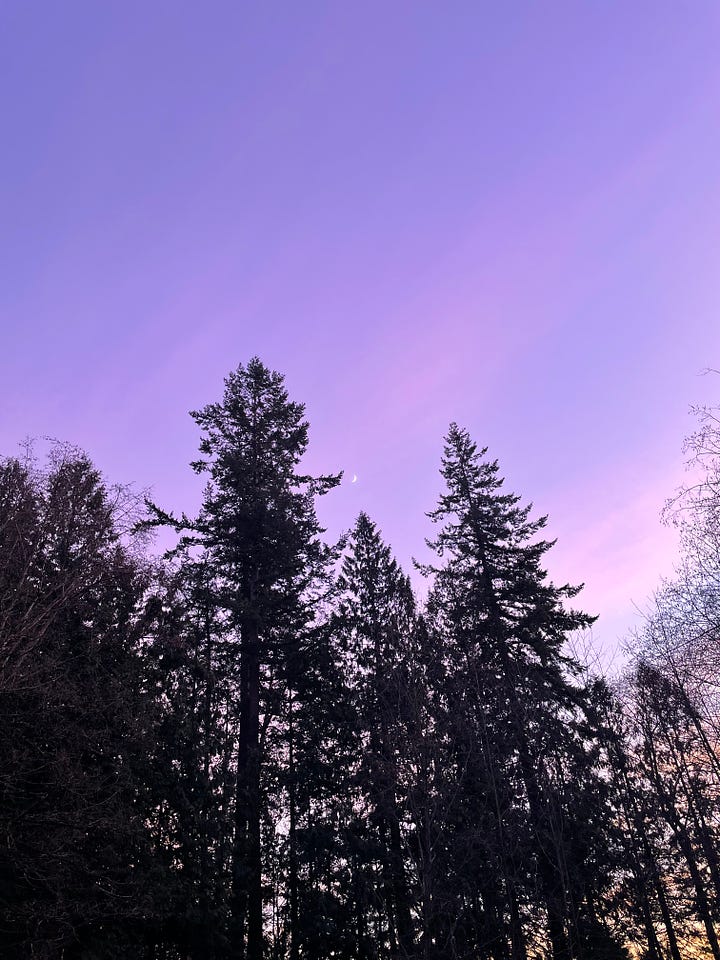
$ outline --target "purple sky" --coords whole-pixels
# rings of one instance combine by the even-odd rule
[[[0,324],[0,451],[11,454],[24,436],[52,435],[83,445],[111,478],[152,487],[159,503],[192,510],[199,484],[186,465],[196,452],[197,432],[186,411],[220,397],[223,375],[255,354],[286,375],[292,397],[306,401],[311,424],[311,467],[359,476],[327,499],[321,514],[334,533],[364,507],[377,520],[403,562],[421,555],[437,491],[441,438],[454,418],[499,457],[510,486],[551,514],[550,533],[559,537],[550,565],[556,579],[585,580],[584,606],[601,617],[595,637],[609,648],[672,560],[673,538],[658,522],[659,509],[682,475],[681,439],[692,427],[688,404],[718,399],[720,382],[699,372],[720,362],[720,7],[714,2],[666,3],[296,2],[5,2],[0,5]]]

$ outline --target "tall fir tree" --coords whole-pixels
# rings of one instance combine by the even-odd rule
[[[0,953],[6,957],[116,957],[133,942],[139,950],[149,919],[162,912],[157,892],[169,878],[153,851],[148,825],[153,813],[149,787],[156,777],[157,704],[143,677],[144,603],[150,572],[122,531],[121,521],[134,506],[123,491],[109,489],[86,456],[73,448],[57,446],[46,470],[33,461],[0,461],[0,823]]]
[[[503,492],[497,461],[487,460],[466,432],[453,423],[447,436],[441,472],[447,486],[430,518],[442,527],[430,544],[442,562],[426,569],[436,576],[430,607],[446,635],[455,681],[451,687],[461,724],[480,746],[460,756],[466,778],[485,808],[493,844],[483,854],[495,879],[481,896],[482,925],[499,941],[493,956],[501,957],[506,913],[511,956],[520,959],[526,954],[524,930],[533,907],[541,907],[554,960],[583,955],[585,915],[590,908],[587,891],[577,889],[572,864],[581,831],[565,786],[582,766],[586,748],[585,691],[577,679],[579,667],[562,649],[571,632],[588,627],[594,618],[566,606],[581,588],[551,584],[541,563],[552,544],[540,536],[547,518],[530,519],[530,506],[521,506],[517,495]],[[540,904],[532,901],[535,888],[540,891]],[[496,902],[501,898],[508,905],[500,911]],[[455,743],[462,746],[462,737],[456,732]]]
[[[356,867],[362,888],[371,892],[367,902],[356,904],[358,914],[362,913],[362,926],[370,932],[376,954],[384,957],[405,958],[413,955],[414,941],[403,810],[400,801],[401,788],[399,766],[402,744],[400,740],[401,706],[409,660],[413,657],[416,613],[414,598],[409,580],[398,565],[373,522],[361,512],[350,535],[350,540],[338,584],[339,599],[335,626],[346,659],[348,676],[347,695],[353,707],[357,748],[355,780],[359,801],[353,827],[357,834],[358,857]]]
[[[264,947],[261,831],[263,799],[261,785],[262,745],[261,715],[267,725],[273,680],[285,650],[291,649],[310,618],[309,593],[326,572],[330,554],[319,538],[322,531],[315,514],[315,499],[339,483],[340,475],[313,477],[298,472],[309,439],[303,405],[290,401],[282,377],[255,358],[226,377],[223,399],[191,414],[202,431],[201,458],[191,464],[196,472],[208,476],[201,510],[186,543],[201,550],[212,575],[215,596],[236,639],[239,656],[237,707],[239,726],[237,754],[231,909],[231,956],[251,960],[261,960]]]

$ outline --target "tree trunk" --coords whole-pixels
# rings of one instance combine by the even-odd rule
[[[624,757],[619,756],[614,749],[611,754],[612,768],[616,776],[621,778],[621,796],[627,822],[632,824],[636,835],[640,840],[640,845],[647,868],[650,872],[653,885],[665,928],[672,960],[682,960],[672,918],[655,857],[645,829],[641,812],[638,807],[626,770]],[[644,914],[649,915],[649,908],[642,878],[639,879],[642,889]],[[654,928],[651,923],[648,932],[648,941],[657,942]]]
[[[299,960],[300,954],[299,896],[298,885],[298,868],[297,855],[295,778],[293,713],[292,690],[289,695],[289,725],[288,730],[289,752],[289,785],[288,789],[289,797],[289,875],[288,879],[290,918],[290,960]]]
[[[259,696],[260,678],[258,630],[254,622],[246,621],[242,629],[241,675],[240,692],[240,731],[239,735],[236,794],[235,839],[233,859],[232,954],[233,960],[261,960],[263,944],[262,929],[262,892],[260,820]]]

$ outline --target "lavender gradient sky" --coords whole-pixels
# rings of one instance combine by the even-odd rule
[[[321,515],[335,533],[363,507],[376,519],[404,563],[423,553],[444,431],[454,418],[499,457],[510,486],[550,513],[550,533],[560,539],[549,564],[556,579],[585,580],[584,607],[602,615],[594,634],[609,649],[672,560],[673,537],[658,524],[659,509],[682,475],[681,439],[692,427],[688,404],[718,399],[719,382],[699,372],[720,362],[720,5],[663,3],[299,2],[5,2],[0,5],[0,218],[0,452],[13,453],[25,435],[59,437],[83,445],[111,478],[150,487],[161,503],[192,510],[199,484],[188,468],[198,437],[187,410],[219,398],[227,371],[255,354],[286,375],[292,397],[306,401],[312,428],[310,466],[359,476],[326,500]]]

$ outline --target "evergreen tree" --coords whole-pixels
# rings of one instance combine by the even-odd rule
[[[481,925],[498,944],[492,956],[503,957],[502,935],[506,912],[512,958],[526,955],[521,914],[541,905],[547,920],[547,933],[554,960],[582,955],[580,928],[584,912],[589,909],[589,890],[577,889],[572,864],[581,830],[569,785],[583,764],[588,726],[584,723],[585,692],[576,679],[580,668],[562,650],[570,632],[590,626],[594,618],[566,607],[580,588],[552,585],[540,563],[552,544],[539,537],[547,518],[530,519],[530,506],[521,507],[517,496],[502,492],[497,462],[486,460],[466,432],[453,424],[447,437],[441,471],[447,486],[430,518],[442,525],[437,537],[428,543],[444,562],[426,569],[436,576],[429,609],[436,609],[435,620],[445,635],[451,667],[451,707],[460,713],[453,739],[475,807],[484,810],[491,842],[482,853],[491,879],[481,895]],[[533,890],[540,891],[540,904],[533,904]],[[498,901],[508,904],[501,912]]]
[[[120,491],[110,492],[86,456],[69,448],[57,447],[46,471],[33,463],[10,460],[0,464],[0,698],[0,952],[5,956],[117,956],[125,946],[142,943],[147,921],[161,909],[155,889],[167,880],[162,862],[154,856],[147,826],[151,812],[147,789],[154,776],[153,764],[156,703],[143,682],[142,651],[145,631],[144,600],[149,580],[148,569],[121,536],[120,514],[133,506]]]
[[[378,956],[407,957],[414,953],[414,936],[410,910],[411,900],[407,873],[404,816],[399,800],[400,784],[399,761],[403,746],[400,737],[400,706],[415,633],[415,602],[408,578],[403,574],[370,518],[361,512],[352,531],[338,584],[339,600],[335,625],[348,665],[348,696],[355,718],[356,748],[355,780],[359,793],[358,813],[353,824],[358,844],[357,873],[364,878],[362,887],[372,892],[366,903],[357,904],[357,912],[363,914],[363,923],[371,932],[373,949]]]
[[[309,439],[303,405],[289,401],[282,376],[269,370],[256,358],[226,377],[223,399],[191,414],[202,431],[201,458],[191,465],[197,473],[209,476],[200,513],[191,526],[184,543],[200,550],[211,574],[215,599],[227,618],[227,627],[235,638],[239,657],[236,710],[239,721],[232,862],[231,954],[249,960],[260,960],[264,951],[261,830],[263,799],[261,780],[263,733],[274,705],[273,693],[284,651],[296,642],[311,616],[308,603],[313,588],[324,575],[331,555],[318,538],[322,532],[315,515],[314,500],[339,483],[340,475],[315,478],[297,472]],[[156,520],[172,519],[155,509]]]

